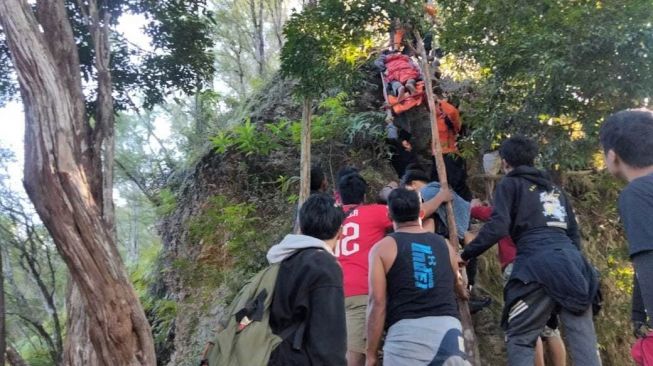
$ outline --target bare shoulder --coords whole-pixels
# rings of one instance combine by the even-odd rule
[[[370,252],[370,262],[374,261],[378,258],[380,259],[386,269],[386,270],[390,268],[394,262],[397,254],[397,250],[396,243],[395,239],[390,236],[383,237],[383,239],[376,243]]]

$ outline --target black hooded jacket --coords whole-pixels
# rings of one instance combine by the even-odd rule
[[[497,186],[495,196],[495,205],[491,219],[482,229],[475,240],[467,245],[462,255],[464,260],[480,255],[504,237],[510,235],[517,244],[528,240],[529,235],[539,235],[547,232],[554,236],[567,236],[576,247],[580,250],[581,241],[577,223],[573,210],[566,196],[562,190],[553,184],[546,174],[533,167],[521,166],[511,171]]]
[[[580,252],[580,236],[576,219],[569,201],[561,189],[555,186],[545,174],[532,167],[520,166],[508,174],[498,185],[495,198],[495,207],[491,219],[481,230],[476,239],[466,246],[461,256],[465,260],[478,256],[491,247],[503,237],[510,235],[516,243],[517,253],[511,278],[506,291],[506,308],[523,295],[524,291],[519,284],[539,284],[545,287],[549,295],[562,307],[575,313],[580,313],[586,310],[592,303],[598,290],[598,274]],[[508,291],[508,288],[519,289],[518,291]]]

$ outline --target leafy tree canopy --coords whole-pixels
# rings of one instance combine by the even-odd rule
[[[536,136],[547,145],[544,158],[546,165],[559,164],[564,167],[579,168],[587,166],[596,145],[595,137],[602,118],[618,109],[641,106],[653,93],[653,8],[648,0],[622,2],[606,1],[566,1],[556,0],[536,2],[523,1],[511,2],[494,0],[479,2],[445,0],[440,2],[444,23],[440,33],[444,50],[475,60],[484,70],[485,78],[478,83],[480,96],[471,103],[467,121],[473,124],[475,132],[472,136],[486,148],[507,134],[518,132]]]
[[[101,2],[101,11],[111,13],[111,26],[117,25],[122,13],[142,14],[148,21],[143,32],[151,38],[153,51],[141,49],[114,32],[111,41],[112,46],[111,69],[113,79],[115,103],[116,109],[125,109],[133,104],[129,96],[138,95],[147,108],[163,101],[164,97],[175,90],[191,93],[202,88],[204,82],[213,75],[213,58],[211,52],[213,44],[207,19],[211,14],[207,8],[205,0],[165,0],[161,1],[151,0],[140,1],[132,0],[107,0]],[[76,0],[65,0],[66,6],[79,52],[81,72],[84,82],[91,84],[95,77],[95,70],[93,66],[94,51],[89,31],[83,21],[83,15]],[[0,104],[15,96],[17,88],[2,31],[0,29]],[[96,96],[88,93],[86,102],[92,105]]]

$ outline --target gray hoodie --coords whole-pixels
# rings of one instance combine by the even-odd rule
[[[329,253],[333,254],[332,250],[327,245],[324,241],[313,237],[304,235],[289,234],[284,237],[284,239],[279,243],[270,248],[267,254],[267,259],[270,264],[280,263],[285,259],[291,256],[296,252],[303,249],[312,248],[316,248],[323,249]]]

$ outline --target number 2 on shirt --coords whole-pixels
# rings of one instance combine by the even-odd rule
[[[357,253],[360,249],[359,243],[353,242],[359,239],[360,231],[360,227],[358,223],[351,222],[344,225],[342,231],[343,229],[342,238],[338,242],[335,253],[337,257],[341,255],[348,256]]]

